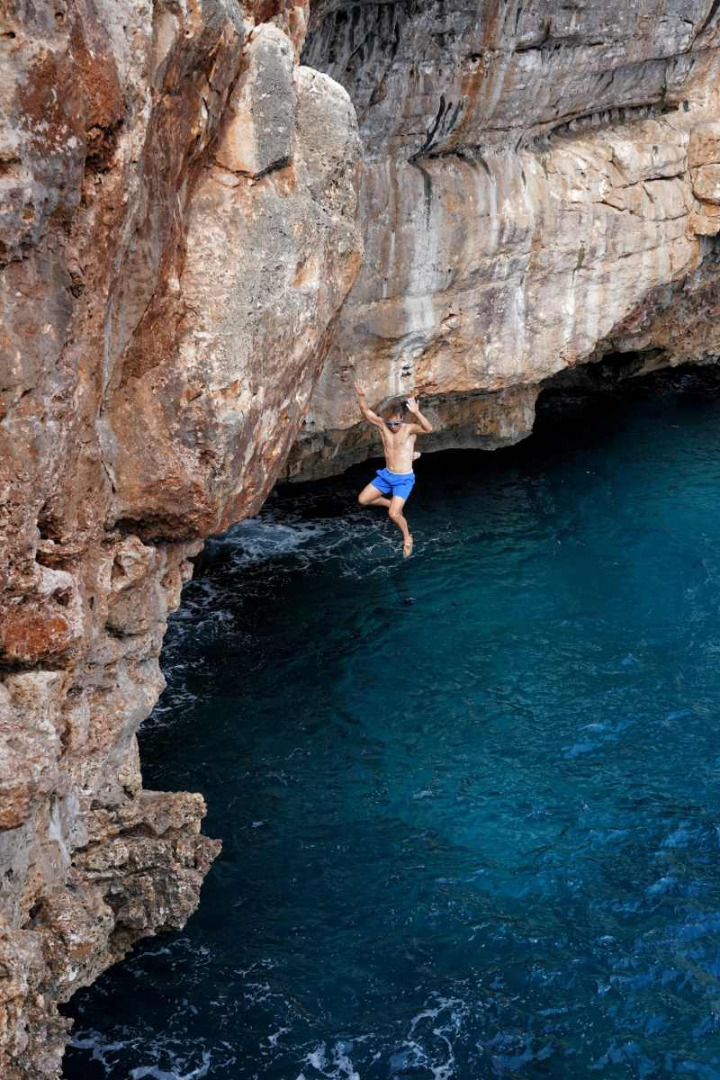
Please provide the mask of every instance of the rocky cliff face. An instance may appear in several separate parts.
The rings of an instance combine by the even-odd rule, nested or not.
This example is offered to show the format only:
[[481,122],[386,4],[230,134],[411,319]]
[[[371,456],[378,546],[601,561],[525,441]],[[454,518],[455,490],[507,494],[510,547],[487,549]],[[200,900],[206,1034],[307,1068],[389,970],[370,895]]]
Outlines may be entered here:
[[164,686],[158,660],[165,625],[204,536],[257,509],[272,486],[293,441],[322,359],[330,326],[362,259],[354,184],[359,147],[353,106],[340,85],[297,62],[308,13],[302,5],[260,2],[242,7],[233,0],[11,0],[0,17],[0,264],[0,606],[0,1075],[6,1079],[57,1076],[67,1030],[56,1006],[124,953],[139,936],[184,923],[219,845],[199,834],[205,809],[201,796],[143,791],[135,733]]
[[67,1028],[56,1007],[147,933],[185,921],[218,846],[201,835],[202,797],[143,791],[135,735],[163,686],[158,660],[165,624],[205,536],[258,509],[277,477],[330,474],[373,451],[359,424],[350,384],[356,375],[369,382],[377,399],[419,388],[439,423],[432,446],[498,446],[527,434],[542,385],[596,359],[626,374],[719,355],[720,126],[716,86],[720,9],[717,0],[572,2],[407,0],[379,4],[318,0],[313,10],[275,0],[9,0],[0,19],[0,311],[0,1075],[11,1080],[57,1076]]
[[438,432],[424,442],[426,450],[457,446],[494,448],[523,438],[531,430],[538,391],[556,373],[611,356],[623,372],[640,372],[661,365],[714,360],[719,354],[717,235],[720,225],[720,133],[717,83],[720,10],[714,0],[669,0],[550,3],[533,0],[488,0],[451,4],[436,0],[381,4],[320,0],[313,8],[304,56],[346,86],[358,110],[365,160],[360,198],[366,241],[365,265],[344,307],[311,408],[287,471],[290,478],[327,475],[367,456],[375,446],[366,425],[360,425],[351,387],[355,372],[367,382],[376,401],[419,389]]

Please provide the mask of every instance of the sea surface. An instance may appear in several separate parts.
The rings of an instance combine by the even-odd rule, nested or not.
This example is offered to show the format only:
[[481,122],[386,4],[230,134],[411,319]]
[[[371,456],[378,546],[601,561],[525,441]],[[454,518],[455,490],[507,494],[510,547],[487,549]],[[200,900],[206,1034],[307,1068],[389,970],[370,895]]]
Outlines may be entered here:
[[533,439],[510,451],[424,455],[408,510],[417,553],[404,564],[398,534],[381,511],[358,508],[353,499],[373,471],[366,465],[335,480],[275,493],[261,515],[213,542],[172,623],[163,659],[170,685],[141,735],[146,787],[203,791],[210,807],[205,830],[225,843],[186,931],[151,939],[71,1003],[76,1022],[65,1074],[69,1080],[478,1080],[485,1078],[720,1078],[720,396],[691,390],[599,403],[569,415],[548,412]]

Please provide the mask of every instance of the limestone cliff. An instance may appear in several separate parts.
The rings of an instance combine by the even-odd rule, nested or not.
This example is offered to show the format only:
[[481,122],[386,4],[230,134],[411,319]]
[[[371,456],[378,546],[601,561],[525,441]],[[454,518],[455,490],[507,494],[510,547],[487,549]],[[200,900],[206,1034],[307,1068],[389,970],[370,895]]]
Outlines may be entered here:
[[366,425],[360,425],[351,387],[355,372],[368,383],[374,401],[419,389],[438,433],[423,441],[425,450],[456,446],[494,448],[525,437],[532,427],[537,395],[550,376],[593,360],[615,357],[619,371],[637,373],[661,365],[714,360],[719,354],[717,235],[720,225],[720,115],[717,87],[720,8],[713,0],[666,0],[551,3],[534,0],[478,0],[470,4],[427,0],[383,4],[319,0],[312,11],[304,56],[346,86],[357,108],[365,157],[360,199],[366,246],[365,265],[343,309],[316,393],[288,469],[289,478],[328,475],[378,450]]
[[373,3],[236,0],[7,0],[0,16],[0,862],[0,1075],[11,1080],[57,1076],[67,1030],[56,1007],[149,932],[184,923],[218,846],[200,834],[201,796],[143,791],[135,734],[163,687],[158,661],[165,626],[204,537],[257,510],[277,478],[335,473],[373,450],[352,398],[352,377],[366,378],[377,399],[418,388],[440,424],[431,444],[496,447],[528,433],[538,392],[549,380],[600,359],[629,374],[686,360],[712,362],[719,353],[720,135],[717,82],[719,0],[562,0],[408,0]]
[[359,147],[354,111],[345,91],[328,77],[298,63],[307,10],[272,2],[243,8],[233,0],[10,0],[0,16],[0,261],[0,522],[0,1075],[5,1079],[58,1076],[67,1027],[55,1007],[124,953],[141,935],[182,924],[196,904],[201,881],[219,846],[199,832],[205,809],[201,796],[143,791],[135,733],[164,687],[158,661],[165,625],[204,536],[257,509],[272,486],[298,430],[333,319],[361,263],[354,183]]

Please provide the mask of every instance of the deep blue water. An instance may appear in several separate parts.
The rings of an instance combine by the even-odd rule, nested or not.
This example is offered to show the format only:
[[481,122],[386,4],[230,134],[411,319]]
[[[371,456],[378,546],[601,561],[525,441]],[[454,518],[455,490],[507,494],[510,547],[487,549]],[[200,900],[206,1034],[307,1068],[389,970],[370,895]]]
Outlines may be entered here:
[[669,394],[597,407],[570,419],[548,418],[530,442],[502,454],[444,454],[422,459],[408,512],[418,553],[403,565],[398,536],[381,513],[352,503],[369,470],[273,497],[260,519],[243,524],[217,543],[172,625],[165,660],[170,686],[141,739],[147,786],[203,791],[210,807],[205,831],[224,840],[224,852],[207,880],[200,909],[183,933],[153,939],[74,1001],[75,1047],[68,1055],[67,1078],[262,1080],[473,1080],[477,1078],[720,1077],[720,397]]

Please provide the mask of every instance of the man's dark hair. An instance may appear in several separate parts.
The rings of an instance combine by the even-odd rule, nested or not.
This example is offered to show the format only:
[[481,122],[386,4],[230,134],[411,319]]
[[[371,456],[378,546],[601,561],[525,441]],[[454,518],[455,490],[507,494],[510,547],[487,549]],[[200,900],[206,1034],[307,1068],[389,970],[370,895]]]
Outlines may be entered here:
[[381,411],[382,418],[387,421],[393,419],[405,419],[406,413],[405,401],[400,398],[390,402],[383,407]]

